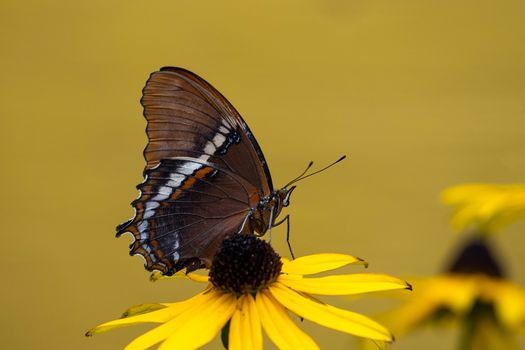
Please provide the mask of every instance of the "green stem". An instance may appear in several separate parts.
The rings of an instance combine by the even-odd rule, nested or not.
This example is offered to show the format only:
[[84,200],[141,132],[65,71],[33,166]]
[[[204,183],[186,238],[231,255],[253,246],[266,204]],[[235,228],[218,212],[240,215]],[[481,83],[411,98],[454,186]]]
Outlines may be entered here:
[[498,322],[492,305],[477,302],[469,315],[465,318],[461,335],[458,347],[459,350],[516,350],[518,349],[515,337],[511,332]]

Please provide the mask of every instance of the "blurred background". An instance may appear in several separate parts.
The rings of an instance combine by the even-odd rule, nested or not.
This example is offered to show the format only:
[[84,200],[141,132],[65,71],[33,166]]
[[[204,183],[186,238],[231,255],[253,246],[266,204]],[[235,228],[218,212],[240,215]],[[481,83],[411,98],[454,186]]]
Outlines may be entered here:
[[[97,324],[118,317],[125,308],[139,303],[182,300],[202,288],[184,280],[151,283],[139,257],[128,257],[129,238],[114,239],[115,226],[133,215],[129,203],[138,195],[134,186],[142,181],[145,120],[139,102],[141,90],[149,74],[164,65],[182,66],[204,77],[230,100],[249,124],[265,154],[276,186],[282,185],[300,173],[311,159],[320,167],[347,153],[348,159],[331,170],[304,181],[291,197],[292,241],[296,255],[337,251],[356,255],[370,261],[369,271],[405,276],[439,273],[462,238],[449,227],[450,211],[441,204],[438,196],[445,187],[467,182],[513,183],[525,181],[525,4],[521,1],[312,0],[300,1],[134,1],[27,1],[1,0],[0,9],[1,180],[3,184],[1,273],[0,334],[4,349],[120,349],[149,326],[124,329],[87,339],[83,333]],[[496,247],[513,281],[525,286],[524,223],[517,223],[495,238]],[[398,340],[393,349],[453,349],[457,331],[427,330]],[[300,326],[312,335],[323,349],[355,348],[354,338],[305,322]],[[363,301],[338,300],[339,305],[370,315],[382,310],[380,299],[368,298]],[[273,233],[273,244],[286,256],[285,229]],[[219,349],[219,341],[207,347]]]

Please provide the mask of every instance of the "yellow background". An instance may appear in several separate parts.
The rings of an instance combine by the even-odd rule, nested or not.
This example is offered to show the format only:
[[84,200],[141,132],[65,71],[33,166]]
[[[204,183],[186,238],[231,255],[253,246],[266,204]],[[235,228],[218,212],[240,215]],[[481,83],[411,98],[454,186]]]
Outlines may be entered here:
[[[148,327],[135,327],[85,339],[82,334],[94,325],[118,316],[126,307],[143,302],[182,300],[201,288],[185,281],[150,283],[140,258],[128,257],[128,238],[114,239],[114,226],[133,215],[129,202],[134,199],[144,163],[141,153],[146,141],[139,100],[143,84],[151,72],[165,65],[181,66],[200,74],[228,97],[246,119],[264,151],[277,187],[297,175],[311,159],[320,167],[347,153],[349,159],[327,172],[303,182],[292,196],[292,239],[296,254],[339,251],[361,256],[371,263],[369,270],[401,276],[437,273],[461,239],[448,227],[449,211],[438,201],[441,189],[464,182],[523,182],[525,178],[525,6],[522,1],[313,0],[293,1],[61,1],[0,1],[0,95],[2,183],[0,345],[4,349],[118,349]],[[513,279],[525,286],[524,224],[516,224],[494,239]],[[400,340],[393,349],[451,349],[456,331],[426,331]],[[353,338],[306,322],[302,325],[324,349],[345,349],[354,345]],[[380,299],[369,299],[362,303],[338,302],[343,306],[370,314],[380,310]],[[283,228],[273,233],[273,244],[286,255]]]

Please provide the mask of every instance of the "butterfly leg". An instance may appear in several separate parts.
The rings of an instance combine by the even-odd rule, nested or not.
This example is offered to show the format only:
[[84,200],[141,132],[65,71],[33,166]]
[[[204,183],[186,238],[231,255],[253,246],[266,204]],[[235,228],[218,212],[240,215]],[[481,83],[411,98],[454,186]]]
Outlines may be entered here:
[[252,211],[249,211],[244,219],[240,228],[237,233],[239,233],[237,234],[243,233],[244,230],[247,222],[248,222],[249,219],[252,214]]
[[271,224],[273,221],[274,207],[271,207],[270,214],[270,218],[269,222],[270,222],[268,233],[268,243],[271,243],[272,237],[272,227],[276,226],[278,225],[273,225]]
[[290,216],[288,213],[283,219],[277,222],[272,226],[275,227],[280,225],[286,221],[287,225],[287,231],[286,240],[289,248],[290,254],[291,252],[292,259],[296,259],[295,258],[291,245],[290,238]]

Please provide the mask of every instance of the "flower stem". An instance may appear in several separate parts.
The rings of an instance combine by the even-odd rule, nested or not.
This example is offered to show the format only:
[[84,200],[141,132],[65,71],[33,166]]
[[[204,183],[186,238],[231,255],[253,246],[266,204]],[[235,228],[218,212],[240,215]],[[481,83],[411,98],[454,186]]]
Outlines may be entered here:
[[517,344],[510,331],[498,322],[494,314],[493,306],[488,304],[477,302],[470,313],[466,318],[464,322],[459,344],[458,349],[461,350],[518,350]]

